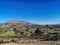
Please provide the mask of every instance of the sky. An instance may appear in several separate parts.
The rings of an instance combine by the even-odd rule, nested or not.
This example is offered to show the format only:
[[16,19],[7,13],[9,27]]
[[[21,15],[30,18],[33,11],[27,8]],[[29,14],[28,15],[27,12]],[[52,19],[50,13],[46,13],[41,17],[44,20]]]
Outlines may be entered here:
[[39,24],[55,24],[60,23],[60,1],[58,0],[0,0],[0,23],[1,23],[11,20],[20,20],[34,23]]

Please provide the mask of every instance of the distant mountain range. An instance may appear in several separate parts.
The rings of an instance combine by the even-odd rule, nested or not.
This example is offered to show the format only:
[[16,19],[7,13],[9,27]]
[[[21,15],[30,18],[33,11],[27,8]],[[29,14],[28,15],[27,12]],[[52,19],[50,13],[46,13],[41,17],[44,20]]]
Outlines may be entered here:
[[20,26],[25,27],[39,27],[41,25],[37,24],[34,24],[29,22],[16,20],[11,20],[4,23],[1,23],[0,25],[4,25],[13,26],[17,26],[22,27]]
[[[0,25],[4,25],[15,26],[24,26],[29,27],[34,26],[38,27],[43,26],[39,24],[35,24],[24,21],[13,20],[9,20],[11,21],[8,21],[5,23],[0,24]],[[54,24],[50,25],[42,25],[46,27],[48,26],[59,27],[60,29],[60,24]]]

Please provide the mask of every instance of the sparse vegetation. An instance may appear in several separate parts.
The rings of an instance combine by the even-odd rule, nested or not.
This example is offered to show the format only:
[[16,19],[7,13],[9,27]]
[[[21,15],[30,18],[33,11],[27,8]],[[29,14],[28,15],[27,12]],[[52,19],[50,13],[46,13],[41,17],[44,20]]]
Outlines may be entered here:
[[[13,21],[14,22],[11,22],[3,24],[0,25],[0,43],[13,42],[11,41],[16,42],[17,42],[21,39],[36,39],[42,41],[60,41],[60,28],[58,27],[56,27],[52,25],[45,25],[47,26],[43,25],[39,25],[35,24],[36,25],[29,23],[25,22],[21,22],[21,24],[18,20],[17,22]],[[58,44],[57,43],[57,45],[58,45]]]

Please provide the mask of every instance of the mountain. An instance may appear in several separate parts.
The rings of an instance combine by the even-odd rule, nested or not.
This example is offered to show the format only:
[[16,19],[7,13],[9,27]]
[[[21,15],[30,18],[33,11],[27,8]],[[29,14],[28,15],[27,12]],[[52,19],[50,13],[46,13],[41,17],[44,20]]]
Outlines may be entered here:
[[6,21],[5,25],[9,25],[12,26],[10,25],[19,26],[30,26],[34,24],[24,21],[20,21],[16,20],[11,20],[7,22]]
[[60,24],[53,24],[55,25],[50,25],[56,28],[60,28]]
[[[6,23],[3,23],[0,25],[0,31],[1,31],[1,33],[3,33],[5,35],[6,34],[7,37],[7,34],[11,35],[12,34],[12,35],[25,35],[26,36],[26,35],[33,35],[33,33],[35,32],[35,30],[37,30],[38,27],[40,27],[40,25],[37,24],[30,23],[25,21],[11,20],[6,22]],[[39,31],[39,30],[38,31]],[[3,33],[4,32],[4,33]],[[12,32],[12,33],[11,33]]]
[[51,27],[60,28],[60,24],[53,24],[49,25],[48,23],[48,25],[44,25],[34,24],[29,22],[16,20],[10,20],[6,22],[1,24],[0,25],[3,25],[14,26],[26,27],[37,27],[38,28],[43,27],[48,28],[46,27]]
[[0,24],[2,25],[13,26],[24,27],[28,28],[29,27],[40,27],[40,25],[39,24],[35,24],[24,21],[15,20],[11,20],[9,21],[8,21],[4,23]]
[[[0,37],[3,36],[14,36],[12,37],[17,36],[21,36],[24,37],[35,38],[40,39],[41,37],[42,40],[47,40],[48,39],[48,40],[52,39],[53,36],[54,40],[53,38],[54,41],[57,37],[56,35],[59,34],[60,36],[60,26],[55,24],[56,25],[43,25],[35,24],[24,21],[15,20],[12,20],[8,21],[5,23],[0,24]],[[58,27],[59,27],[59,28],[58,29]],[[20,38],[21,37],[19,37],[19,38]],[[55,38],[55,37],[56,37],[56,38]],[[46,38],[47,38],[47,39],[46,39]]]

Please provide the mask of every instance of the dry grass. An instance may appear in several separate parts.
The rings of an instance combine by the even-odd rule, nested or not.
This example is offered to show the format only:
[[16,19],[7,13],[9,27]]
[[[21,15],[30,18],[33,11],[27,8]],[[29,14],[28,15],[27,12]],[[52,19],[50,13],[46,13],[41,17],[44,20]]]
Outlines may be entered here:
[[1,45],[49,45],[47,44],[12,44],[6,43],[8,44],[0,44]]
[[60,45],[60,42],[51,42],[45,41],[45,42],[33,43],[22,43],[20,44],[11,42],[11,43],[0,44],[1,45]]

